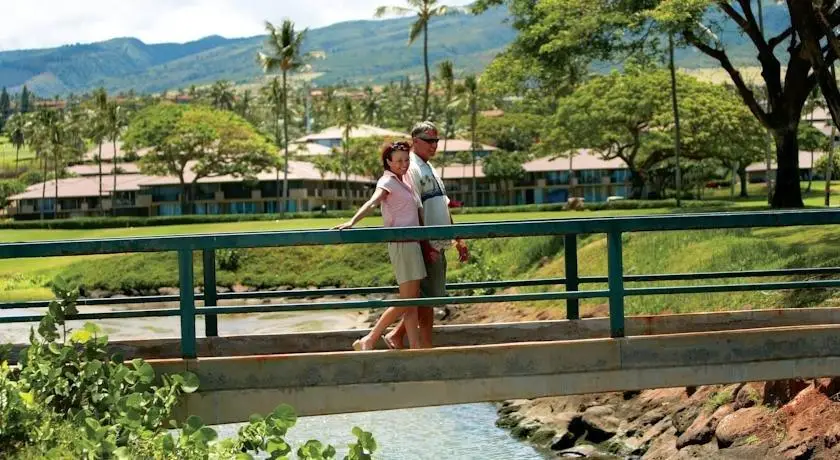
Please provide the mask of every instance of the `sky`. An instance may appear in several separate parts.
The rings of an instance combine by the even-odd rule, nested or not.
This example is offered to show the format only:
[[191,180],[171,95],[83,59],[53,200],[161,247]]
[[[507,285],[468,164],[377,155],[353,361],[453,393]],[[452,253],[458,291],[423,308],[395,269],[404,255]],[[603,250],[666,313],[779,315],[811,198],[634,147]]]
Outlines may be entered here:
[[[115,0],[0,0],[0,10],[3,16],[3,24],[0,28],[0,50],[43,48],[80,43],[89,43],[119,37],[135,37],[147,43],[182,42],[194,40],[210,35],[219,35],[229,38],[259,35],[264,32],[264,21],[279,22],[286,18],[293,20],[299,28],[316,28],[348,20],[371,19],[376,8],[381,5],[403,5],[403,0]],[[466,5],[473,0],[445,0],[446,5]]]

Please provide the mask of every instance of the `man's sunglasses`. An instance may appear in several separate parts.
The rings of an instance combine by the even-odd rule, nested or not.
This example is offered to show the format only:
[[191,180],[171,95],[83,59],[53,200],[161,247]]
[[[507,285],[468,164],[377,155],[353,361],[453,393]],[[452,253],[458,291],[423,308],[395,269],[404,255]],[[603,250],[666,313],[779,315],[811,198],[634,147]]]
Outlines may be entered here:
[[439,143],[439,138],[432,138],[422,137],[423,136],[417,138],[431,144]]

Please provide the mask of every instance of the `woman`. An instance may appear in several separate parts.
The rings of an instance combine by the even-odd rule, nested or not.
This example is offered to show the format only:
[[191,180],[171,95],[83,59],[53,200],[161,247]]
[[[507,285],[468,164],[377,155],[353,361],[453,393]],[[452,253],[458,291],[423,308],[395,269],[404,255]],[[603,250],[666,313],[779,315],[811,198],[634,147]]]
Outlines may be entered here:
[[[406,227],[422,225],[420,214],[422,207],[411,187],[403,181],[403,175],[407,172],[410,162],[409,157],[410,145],[405,142],[395,142],[385,146],[381,154],[384,172],[377,184],[374,194],[358,211],[351,220],[334,228],[339,230],[351,228],[381,205],[385,227]],[[423,250],[419,242],[390,242],[387,247],[399,287],[399,295],[401,299],[418,298],[420,294],[420,283],[427,275],[425,267]],[[380,318],[369,333],[352,344],[355,350],[372,350],[389,325],[402,317],[405,324],[410,348],[421,348],[418,326],[418,307],[390,307]]]

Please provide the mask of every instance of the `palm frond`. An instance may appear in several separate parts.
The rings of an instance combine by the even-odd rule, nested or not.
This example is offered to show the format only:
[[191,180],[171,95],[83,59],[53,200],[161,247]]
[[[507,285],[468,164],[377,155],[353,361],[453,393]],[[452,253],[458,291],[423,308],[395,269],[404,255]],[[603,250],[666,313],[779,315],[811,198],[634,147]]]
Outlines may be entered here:
[[374,16],[380,18],[387,16],[404,16],[415,13],[415,10],[410,8],[395,6],[381,6],[376,9]]
[[412,25],[409,34],[408,45],[412,45],[424,30],[424,27],[428,20],[421,17],[416,20]]

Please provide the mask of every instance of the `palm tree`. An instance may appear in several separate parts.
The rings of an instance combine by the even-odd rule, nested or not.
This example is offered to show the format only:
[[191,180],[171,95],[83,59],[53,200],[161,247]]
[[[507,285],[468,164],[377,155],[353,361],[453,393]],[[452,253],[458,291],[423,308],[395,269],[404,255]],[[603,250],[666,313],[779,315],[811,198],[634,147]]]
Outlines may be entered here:
[[344,159],[343,168],[345,175],[345,199],[350,200],[349,174],[352,166],[350,159],[350,135],[352,130],[357,127],[356,117],[354,113],[352,101],[349,97],[345,97],[341,109],[339,116],[339,124],[342,128],[342,147]]
[[[280,121],[283,111],[285,96],[280,81],[275,77],[265,86],[261,90],[265,99],[269,106],[272,114],[271,122],[272,132],[275,139],[275,143],[278,148],[281,146]],[[281,198],[280,165],[275,168],[276,176],[276,208],[275,212],[282,214],[283,208]],[[285,184],[281,189],[285,189]],[[286,180],[284,176],[284,185]]]
[[243,92],[238,104],[237,111],[243,118],[247,119],[251,108],[252,98],[252,94],[251,90],[247,89],[243,91]]
[[406,16],[404,15],[416,14],[417,18],[412,24],[409,34],[408,46],[413,44],[422,31],[423,34],[423,55],[425,75],[425,88],[422,118],[424,121],[428,116],[428,106],[431,80],[428,59],[428,25],[432,18],[445,15],[454,10],[453,8],[445,5],[438,5],[437,0],[405,0],[409,7],[393,6],[382,6],[377,8],[375,16],[379,18],[389,15]]
[[363,90],[364,94],[364,98],[362,102],[362,109],[364,122],[371,125],[377,125],[377,117],[379,110],[379,99],[371,86],[366,86]]
[[124,128],[127,126],[127,118],[124,109],[114,101],[107,102],[105,113],[105,137],[112,142],[113,152],[113,167],[112,214],[116,216],[117,200],[117,190],[118,160],[117,141],[120,137]]
[[98,205],[101,213],[103,210],[103,183],[102,160],[102,147],[106,139],[106,125],[108,104],[107,91],[103,88],[99,88],[93,92],[94,110],[90,121],[89,132],[89,137],[98,147],[97,163],[98,167],[99,191],[99,196]]
[[287,81],[288,73],[302,67],[307,56],[302,53],[302,45],[307,29],[296,33],[294,24],[290,19],[284,19],[279,30],[267,20],[265,26],[268,35],[267,44],[271,54],[259,53],[258,58],[266,73],[275,71],[279,69],[282,75],[283,113],[283,121],[284,135],[283,139],[284,153],[284,170],[283,187],[284,205],[280,213],[285,212],[289,199],[288,181],[289,153],[288,127],[289,123],[288,106],[288,92]]
[[58,113],[56,122],[52,127],[52,131],[49,144],[53,154],[53,165],[55,198],[54,217],[58,218],[59,188],[59,182],[60,174],[64,167],[65,163],[76,159],[84,150],[85,146],[81,128],[83,123],[82,118],[82,113],[77,111],[67,110]]
[[437,162],[442,169],[442,174],[444,174],[446,164],[450,161],[447,157],[447,145],[448,139],[453,128],[454,122],[451,105],[454,92],[454,67],[451,60],[445,60],[439,64],[439,77],[443,85],[445,94],[444,108],[443,147],[440,158]]
[[234,95],[231,86],[231,82],[220,80],[213,84],[210,90],[210,96],[213,107],[222,110],[227,110],[232,111],[234,107]]
[[472,178],[472,196],[473,206],[477,206],[476,163],[476,149],[478,145],[477,140],[477,120],[479,97],[480,97],[479,90],[478,81],[474,74],[466,77],[463,84],[461,97],[452,103],[452,105],[459,106],[467,106],[469,111],[470,117],[471,157],[473,173]]
[[15,175],[17,175],[19,171],[19,155],[20,149],[26,144],[26,120],[23,114],[18,113],[11,116],[8,120],[5,127],[10,141],[16,150],[15,163]]
[[41,108],[36,112],[27,137],[30,144],[30,148],[35,151],[37,157],[41,160],[42,172],[42,197],[39,208],[40,219],[43,220],[45,216],[44,211],[46,200],[46,196],[48,157],[48,153],[57,122],[57,113],[53,110]]
[[332,156],[322,155],[312,159],[313,166],[318,170],[321,180],[319,183],[319,193],[322,205],[325,204],[324,193],[324,187],[326,180],[327,173],[335,172],[337,169],[337,165],[335,160]]

